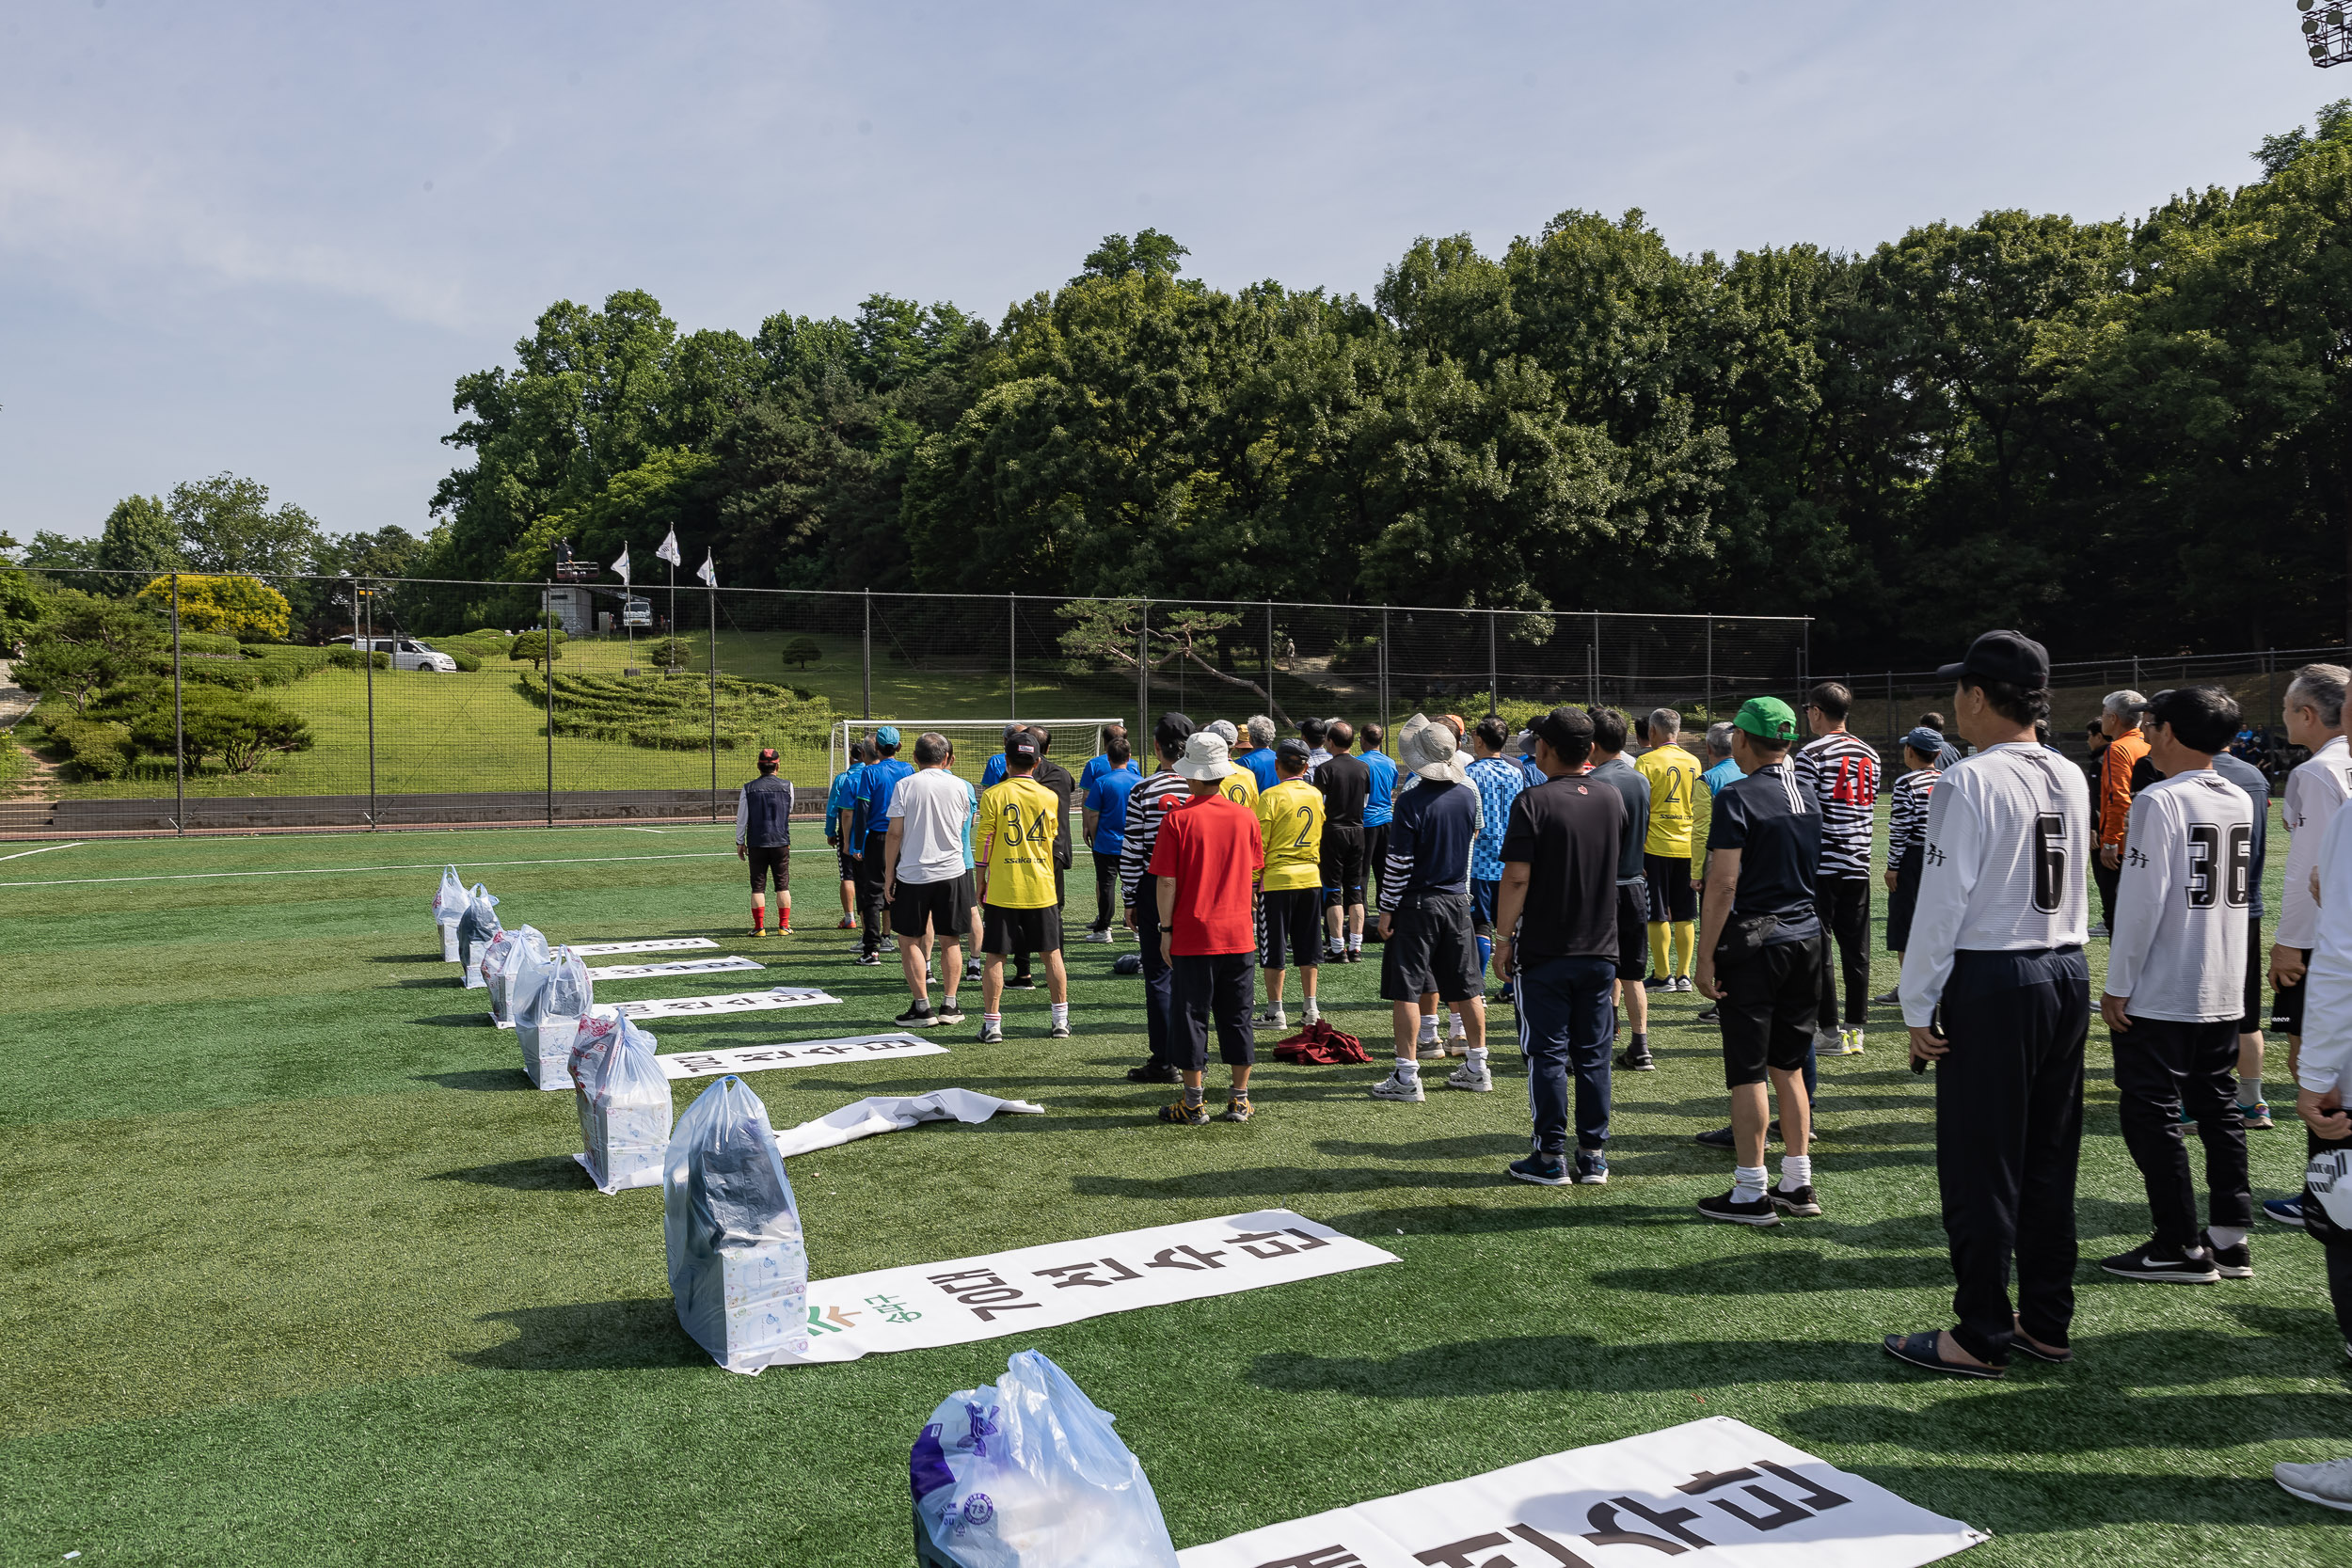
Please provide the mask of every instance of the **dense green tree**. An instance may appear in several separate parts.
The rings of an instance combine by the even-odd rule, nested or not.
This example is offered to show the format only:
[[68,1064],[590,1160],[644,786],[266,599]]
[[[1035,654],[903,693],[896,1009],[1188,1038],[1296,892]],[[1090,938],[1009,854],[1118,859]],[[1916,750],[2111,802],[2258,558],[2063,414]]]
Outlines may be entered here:
[[179,529],[162,498],[133,495],[117,503],[106,519],[96,545],[92,563],[107,571],[141,575],[98,580],[105,585],[100,591],[124,595],[136,591],[151,576],[182,569],[188,564]]
[[167,505],[168,517],[187,569],[209,574],[295,574],[310,572],[320,539],[319,526],[303,508],[290,502],[272,508],[266,484],[224,472],[204,480],[180,483],[173,487]]

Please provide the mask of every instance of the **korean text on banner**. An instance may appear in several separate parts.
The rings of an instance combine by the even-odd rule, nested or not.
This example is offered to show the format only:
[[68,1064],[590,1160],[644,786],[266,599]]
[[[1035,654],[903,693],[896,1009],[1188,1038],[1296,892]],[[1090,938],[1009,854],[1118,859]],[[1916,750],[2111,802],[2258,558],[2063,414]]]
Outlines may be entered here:
[[769,991],[728,993],[705,996],[659,998],[612,1004],[624,1015],[640,1022],[652,1019],[730,1016],[740,1013],[835,1003],[839,1000],[817,989],[778,987]]
[[949,1053],[946,1047],[913,1035],[893,1034],[731,1048],[714,1051],[673,1053],[657,1058],[662,1073],[673,1080],[742,1072],[826,1065],[882,1058],[900,1058]]

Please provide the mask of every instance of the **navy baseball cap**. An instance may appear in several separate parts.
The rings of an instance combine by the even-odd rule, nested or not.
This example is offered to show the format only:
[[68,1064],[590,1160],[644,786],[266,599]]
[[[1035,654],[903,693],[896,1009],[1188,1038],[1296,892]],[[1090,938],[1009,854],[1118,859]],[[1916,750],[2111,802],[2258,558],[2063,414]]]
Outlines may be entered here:
[[1010,757],[1034,759],[1039,753],[1035,737],[1025,729],[1020,729],[1008,738],[1004,746],[1005,754]]
[[1947,740],[1941,733],[1923,725],[1915,728],[1903,736],[1901,743],[1921,754],[1931,758],[1939,755]]
[[1956,681],[1965,676],[2002,682],[2030,690],[2047,687],[2051,664],[2045,646],[2019,632],[2004,629],[1989,631],[1976,639],[1962,661],[1939,667],[1936,676],[1941,680]]
[[1311,754],[1311,750],[1302,739],[1294,736],[1282,739],[1276,750],[1278,760],[1286,760],[1302,764],[1309,761]]

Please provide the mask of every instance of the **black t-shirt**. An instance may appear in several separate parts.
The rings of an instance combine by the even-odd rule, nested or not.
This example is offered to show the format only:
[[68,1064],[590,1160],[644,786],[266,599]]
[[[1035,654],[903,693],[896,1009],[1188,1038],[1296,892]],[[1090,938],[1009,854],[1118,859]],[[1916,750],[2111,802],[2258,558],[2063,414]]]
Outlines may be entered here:
[[1627,811],[1620,792],[1582,775],[1551,780],[1520,792],[1509,809],[1501,853],[1502,862],[1529,864],[1530,879],[1518,939],[1519,958],[1529,963],[1565,956],[1617,957],[1617,874]]
[[1040,758],[1032,776],[1057,797],[1062,826],[1057,837],[1056,863],[1063,870],[1069,870],[1073,863],[1072,830],[1069,818],[1076,790],[1076,781],[1065,768],[1049,758]]
[[1772,913],[1781,922],[1768,944],[1803,940],[1820,932],[1815,905],[1822,819],[1808,792],[1796,782],[1789,764],[1772,764],[1726,785],[1712,797],[1708,849],[1739,849],[1740,858],[1731,919]]
[[1371,785],[1371,771],[1368,765],[1351,753],[1333,753],[1314,770],[1313,783],[1326,799],[1326,826],[1362,826]]

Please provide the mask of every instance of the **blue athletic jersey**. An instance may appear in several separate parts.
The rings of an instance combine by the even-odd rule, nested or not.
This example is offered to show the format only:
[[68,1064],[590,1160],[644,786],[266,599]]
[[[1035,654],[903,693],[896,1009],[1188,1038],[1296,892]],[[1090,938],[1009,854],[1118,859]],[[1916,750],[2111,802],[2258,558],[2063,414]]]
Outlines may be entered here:
[[855,795],[855,826],[859,836],[886,832],[890,803],[898,783],[914,772],[913,766],[894,755],[866,766],[862,769]]
[[980,788],[984,790],[1002,783],[1008,775],[1007,760],[1005,754],[1000,751],[991,755],[984,767]]
[[1371,785],[1362,815],[1366,828],[1389,825],[1392,819],[1397,767],[1396,762],[1383,752],[1368,751],[1361,755],[1372,773]]
[[853,809],[858,783],[865,768],[861,763],[835,775],[830,788],[826,806],[825,832],[829,840],[836,839],[843,825],[839,822],[837,813]]
[[1117,768],[1104,768],[1089,785],[1082,800],[1082,808],[1098,812],[1097,830],[1090,847],[1097,853],[1117,854],[1120,851],[1127,817],[1129,797],[1141,781],[1139,768],[1132,761]]
[[1258,748],[1232,757],[1234,764],[1247,768],[1256,782],[1261,793],[1275,786],[1280,781],[1276,765],[1276,753],[1271,748]]

